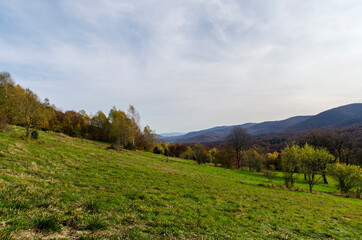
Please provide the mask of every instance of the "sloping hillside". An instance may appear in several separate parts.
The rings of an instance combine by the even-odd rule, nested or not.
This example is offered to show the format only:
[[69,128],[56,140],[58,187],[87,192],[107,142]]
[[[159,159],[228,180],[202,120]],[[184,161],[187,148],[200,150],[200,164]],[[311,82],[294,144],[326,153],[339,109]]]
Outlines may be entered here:
[[362,125],[362,103],[355,103],[357,104],[352,104],[335,108],[330,110],[325,111],[314,116],[305,121],[298,123],[295,125],[288,128],[288,131],[303,131],[316,128],[327,128],[331,129],[336,128],[349,127],[358,124]]
[[[254,137],[266,136],[276,134],[290,132],[304,131],[316,128],[325,128],[332,129],[352,127],[358,125],[362,125],[362,103],[357,103],[355,104],[351,104],[328,110],[314,116],[298,116],[278,121],[268,121],[260,123],[248,123],[235,126],[239,126],[245,128],[250,135]],[[226,137],[234,126],[224,126],[191,132],[180,136],[172,137],[164,137],[160,139],[165,142],[192,143],[207,143],[225,141]]]
[[362,201],[331,195],[337,189],[333,186],[317,184],[316,188],[317,194],[312,194],[302,191],[308,187],[301,181],[297,181],[298,191],[289,191],[277,186],[284,184],[279,176],[272,184],[261,174],[236,171],[205,165],[198,166],[195,162],[137,151],[126,151],[118,152],[107,150],[107,145],[102,143],[71,138],[63,135],[40,132],[40,141],[21,139],[24,129],[12,126],[10,132],[0,134],[0,239],[35,239],[39,237],[46,239],[198,239],[319,239],[323,238],[338,239],[358,239],[362,230]]

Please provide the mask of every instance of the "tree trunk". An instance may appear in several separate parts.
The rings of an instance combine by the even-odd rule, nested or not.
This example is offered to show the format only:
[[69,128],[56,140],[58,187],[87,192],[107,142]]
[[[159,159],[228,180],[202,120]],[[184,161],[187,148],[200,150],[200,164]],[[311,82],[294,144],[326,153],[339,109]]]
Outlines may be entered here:
[[322,174],[323,178],[323,180],[324,184],[328,184],[327,177],[326,179],[326,174]]
[[29,137],[30,133],[30,129],[28,125],[26,128],[26,137]]

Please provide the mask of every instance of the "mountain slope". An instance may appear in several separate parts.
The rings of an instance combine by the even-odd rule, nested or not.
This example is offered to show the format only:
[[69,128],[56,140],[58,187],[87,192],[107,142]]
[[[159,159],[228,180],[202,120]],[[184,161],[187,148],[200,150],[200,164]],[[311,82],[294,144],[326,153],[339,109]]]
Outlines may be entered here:
[[[308,186],[301,180],[295,182],[300,191],[290,191],[274,187],[262,174],[230,170],[206,165],[199,166],[193,161],[167,157],[146,152],[125,150],[118,152],[107,150],[107,144],[81,139],[71,138],[61,134],[40,132],[40,141],[22,139],[25,129],[11,126],[9,133],[0,133],[0,238],[5,239],[6,235],[12,235],[14,239],[94,239],[278,239],[282,238],[297,239],[358,239],[361,230],[362,204],[360,200],[335,196],[328,193],[337,191],[335,187],[316,184],[315,189],[319,194],[307,194]],[[275,180],[276,185],[284,184],[280,174]]]
[[331,109],[318,114],[305,121],[298,123],[293,126],[291,126],[286,130],[291,131],[303,131],[312,129],[317,128],[327,128],[331,129],[335,128],[350,127],[357,124],[362,124],[362,103],[358,103],[354,104],[351,104]]
[[[260,123],[251,123],[236,125],[245,128],[252,137],[257,137],[288,132],[306,131],[315,128],[327,128],[331,129],[351,127],[357,125],[362,125],[362,103],[356,103],[343,106],[328,110],[314,116],[298,116],[279,121],[268,121]],[[162,141],[167,142],[190,143],[207,143],[225,141],[227,135],[234,126],[224,126],[220,127],[216,127],[199,131],[192,132],[176,137],[167,137],[161,138]]]

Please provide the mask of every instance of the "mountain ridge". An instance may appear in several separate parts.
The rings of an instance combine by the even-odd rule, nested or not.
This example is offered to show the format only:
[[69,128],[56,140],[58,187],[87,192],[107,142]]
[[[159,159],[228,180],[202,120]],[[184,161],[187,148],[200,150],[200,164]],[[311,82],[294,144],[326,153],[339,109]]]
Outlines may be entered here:
[[259,123],[249,123],[227,126],[218,126],[198,131],[193,131],[182,135],[170,137],[161,137],[160,140],[164,142],[179,143],[207,143],[225,141],[227,135],[233,127],[238,126],[244,128],[253,138],[258,137],[281,133],[295,132],[299,132],[317,128],[332,129],[343,128],[358,125],[362,125],[362,103],[351,103],[353,104],[344,105],[324,111],[315,115],[301,116],[294,116],[283,120],[273,121],[266,121]]

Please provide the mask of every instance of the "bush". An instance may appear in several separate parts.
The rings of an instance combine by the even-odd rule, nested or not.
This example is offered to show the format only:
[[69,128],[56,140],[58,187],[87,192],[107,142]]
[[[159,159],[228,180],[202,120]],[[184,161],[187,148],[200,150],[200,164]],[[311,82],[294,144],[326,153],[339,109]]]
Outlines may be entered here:
[[362,170],[359,166],[336,163],[328,166],[328,173],[338,182],[338,186],[337,186],[341,191],[343,193],[348,193],[351,189],[356,188],[357,190],[357,194],[360,193],[362,185]]
[[124,148],[128,150],[135,150],[136,149],[135,145],[128,141]]
[[35,130],[31,132],[31,138],[37,140],[39,138],[39,134],[38,131]]
[[275,178],[276,174],[275,172],[268,170],[264,170],[263,172],[264,176],[266,176],[268,178],[269,182],[273,182],[271,181]]

